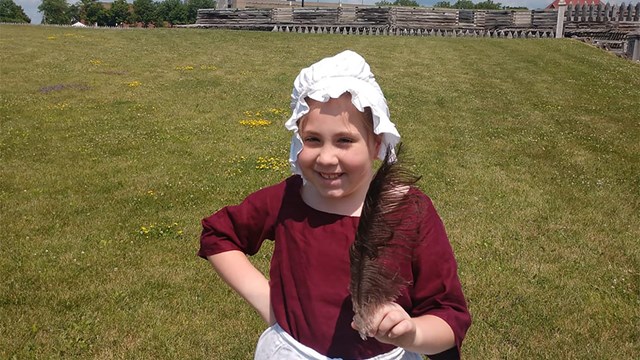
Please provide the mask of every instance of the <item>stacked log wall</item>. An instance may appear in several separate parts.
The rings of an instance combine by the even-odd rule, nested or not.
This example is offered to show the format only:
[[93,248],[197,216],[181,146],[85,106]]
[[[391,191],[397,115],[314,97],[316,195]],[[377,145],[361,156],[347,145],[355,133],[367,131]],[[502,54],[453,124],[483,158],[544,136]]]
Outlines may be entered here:
[[[409,29],[467,30],[471,31],[482,30],[486,31],[524,29],[555,31],[558,12],[554,10],[534,10],[530,11],[512,10],[468,10],[429,8],[346,6],[338,7],[294,7],[230,9],[215,10],[211,9],[202,9],[198,11],[198,19],[195,26],[210,27],[257,28],[266,29],[270,26],[291,25],[342,25],[388,27],[390,31]],[[640,28],[640,2],[633,4],[568,5],[565,14],[565,32],[576,33],[580,31],[608,30],[628,33]],[[269,0],[269,4],[273,3],[280,4],[287,2],[273,0]]]

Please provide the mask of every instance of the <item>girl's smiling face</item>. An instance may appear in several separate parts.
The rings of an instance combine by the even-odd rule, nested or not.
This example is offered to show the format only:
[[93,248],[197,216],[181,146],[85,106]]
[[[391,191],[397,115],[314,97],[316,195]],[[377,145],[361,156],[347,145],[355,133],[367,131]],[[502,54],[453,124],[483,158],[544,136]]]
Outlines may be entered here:
[[311,110],[300,120],[300,134],[304,145],[297,161],[306,182],[302,192],[303,198],[309,205],[319,210],[347,215],[359,215],[373,172],[372,165],[380,145],[380,138],[373,133],[371,119],[356,109],[351,102],[351,94],[345,93],[340,97],[324,103],[306,99]]

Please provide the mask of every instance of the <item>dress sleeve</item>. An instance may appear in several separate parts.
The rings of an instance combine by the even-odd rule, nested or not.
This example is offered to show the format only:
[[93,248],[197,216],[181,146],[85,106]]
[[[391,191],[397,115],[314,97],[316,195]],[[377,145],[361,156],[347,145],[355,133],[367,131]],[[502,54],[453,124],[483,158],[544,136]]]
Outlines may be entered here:
[[202,231],[198,255],[202,258],[227,251],[238,250],[248,255],[253,255],[257,253],[264,239],[273,239],[274,233],[273,229],[276,221],[284,192],[286,181],[276,185],[262,189],[250,195],[240,204],[223,208],[212,215],[202,220]]
[[420,243],[416,245],[413,263],[413,277],[412,298],[413,306],[411,316],[419,316],[427,314],[438,316],[450,325],[455,337],[456,347],[437,355],[430,355],[429,359],[460,359],[460,346],[471,323],[471,319],[462,290],[457,271],[457,264],[443,224],[432,203],[425,194],[424,199],[421,225],[419,229],[419,238]]

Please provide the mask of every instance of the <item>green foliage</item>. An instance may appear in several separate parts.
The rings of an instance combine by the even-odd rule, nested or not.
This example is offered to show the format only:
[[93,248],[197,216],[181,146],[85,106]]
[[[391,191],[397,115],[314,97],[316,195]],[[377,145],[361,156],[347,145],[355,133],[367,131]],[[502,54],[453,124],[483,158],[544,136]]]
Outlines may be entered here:
[[192,24],[196,22],[197,18],[197,10],[202,9],[212,9],[216,8],[216,2],[213,0],[186,0],[187,10],[187,23]]
[[79,2],[74,4],[69,5],[69,6],[67,10],[67,15],[70,20],[71,24],[79,21],[82,20],[80,7],[81,3]]
[[90,25],[96,24],[102,26],[111,25],[110,17],[110,12],[103,7],[101,3],[96,0],[81,0],[78,4],[78,14],[81,20]]
[[116,0],[112,3],[111,10],[111,18],[110,22],[115,25],[119,25],[123,23],[127,22],[131,14],[129,11],[129,5],[126,0]]
[[188,10],[186,5],[181,2],[181,0],[164,0],[157,5],[157,18],[161,21],[165,21],[173,25],[182,24],[186,24],[188,20]]
[[394,6],[415,7],[419,7],[421,6],[417,1],[413,0],[396,0],[393,2],[389,2],[385,0],[381,0],[383,1],[377,2],[374,4],[377,6]]
[[157,4],[152,0],[133,0],[133,13],[132,18],[134,22],[141,22],[145,28],[151,23],[158,24],[159,22],[157,11]]
[[500,3],[495,3],[491,0],[486,0],[482,2],[480,2],[475,4],[475,9],[494,10],[498,10],[502,9],[502,4]]
[[124,0],[115,0],[109,9],[106,9],[102,4],[96,0],[81,0],[76,3],[69,6],[67,13],[72,22],[80,21],[88,25],[109,26],[116,26],[128,21],[131,15],[129,11],[129,4]]
[[434,4],[433,7],[438,8],[451,8],[453,7],[449,1],[439,1]]
[[68,12],[69,8],[69,5],[66,0],[42,0],[42,3],[38,7],[39,12],[43,13],[42,20],[42,24],[61,24],[65,25],[70,23],[71,19]]
[[470,0],[458,0],[453,4],[453,8],[460,9],[475,9],[475,4]]
[[420,5],[417,1],[413,0],[395,0],[394,3],[395,6],[412,7],[420,7]]
[[[508,39],[357,36],[185,29],[112,30],[0,25],[0,250],[0,359],[251,359],[257,339],[265,327],[257,315],[216,276],[210,265],[195,256],[202,218],[260,188],[283,180],[291,134],[282,127],[288,113],[270,110],[287,108],[293,79],[302,67],[349,47],[367,58],[388,100],[391,113],[418,173],[423,175],[420,185],[432,199],[444,222],[457,257],[461,279],[474,321],[462,348],[464,359],[637,359],[638,350],[640,251],[640,180],[638,108],[640,65],[571,39]],[[268,241],[251,261],[264,271],[268,269],[273,244]]]
[[18,5],[12,0],[0,0],[0,22],[23,23],[31,23],[31,19],[27,16],[22,7]]
[[441,1],[434,4],[433,6],[437,8],[444,8],[467,9],[473,9],[494,10],[498,10],[502,9],[502,3],[495,3],[491,0],[488,0],[474,4],[471,0],[459,0],[452,4],[448,1]]

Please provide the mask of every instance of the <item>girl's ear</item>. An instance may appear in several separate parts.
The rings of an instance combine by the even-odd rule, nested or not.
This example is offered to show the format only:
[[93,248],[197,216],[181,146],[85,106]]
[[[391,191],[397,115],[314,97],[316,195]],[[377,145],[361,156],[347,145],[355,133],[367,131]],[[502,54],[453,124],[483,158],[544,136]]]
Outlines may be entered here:
[[382,135],[378,135],[374,134],[374,147],[375,151],[373,155],[374,159],[377,158],[378,155],[380,151],[380,147],[382,146]]

